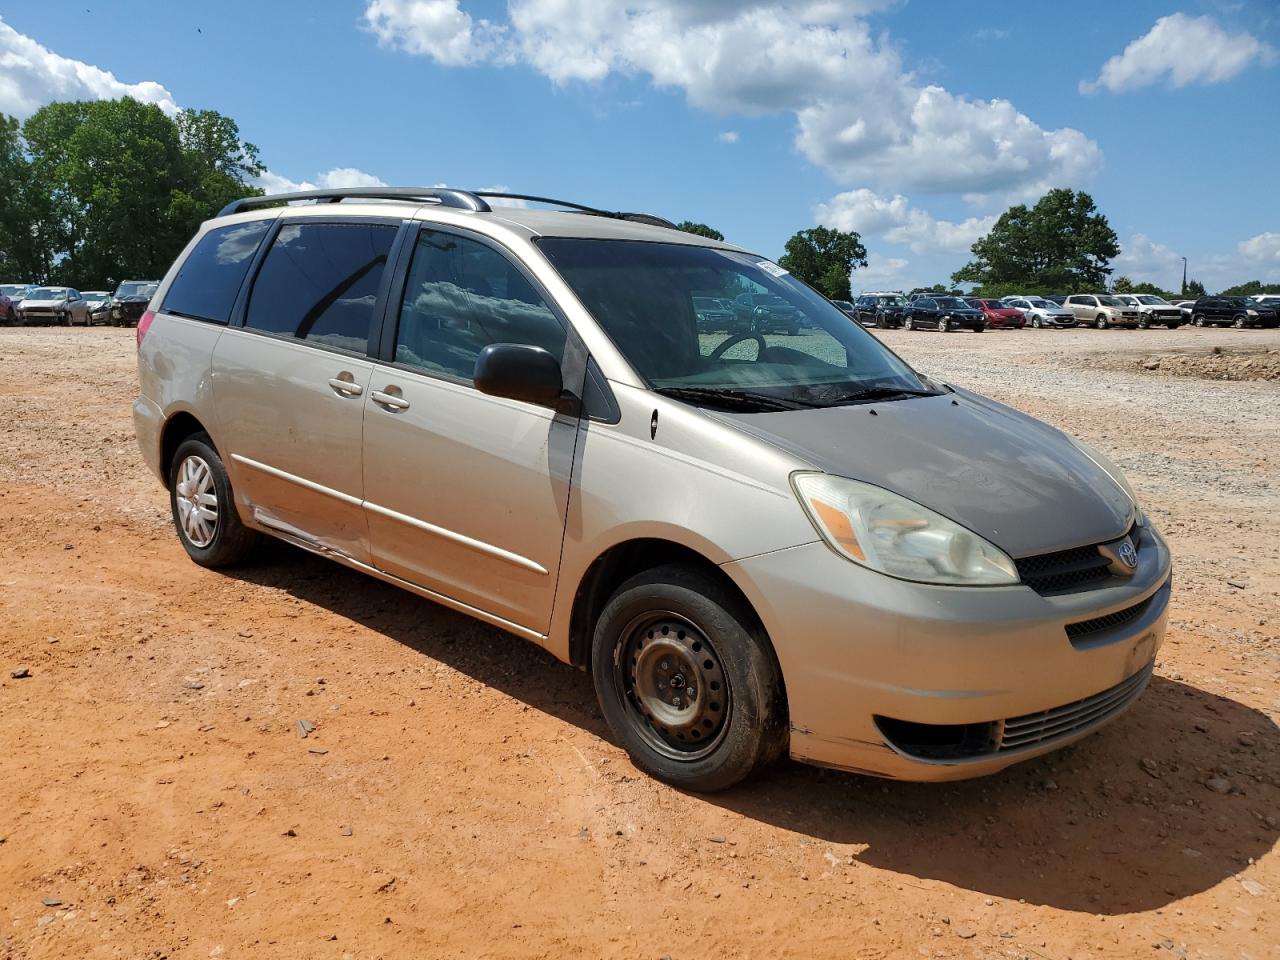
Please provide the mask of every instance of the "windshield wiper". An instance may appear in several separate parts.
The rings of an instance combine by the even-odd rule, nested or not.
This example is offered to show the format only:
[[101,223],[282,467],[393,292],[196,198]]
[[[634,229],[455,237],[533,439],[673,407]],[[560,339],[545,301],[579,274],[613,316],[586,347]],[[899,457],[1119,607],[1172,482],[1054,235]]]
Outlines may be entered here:
[[721,406],[728,409],[763,411],[774,411],[793,410],[818,405],[809,402],[778,397],[746,390],[699,387],[672,387],[656,387],[655,392],[668,397],[693,403],[703,403]]
[[937,391],[929,390],[920,390],[912,388],[878,384],[862,387],[835,395],[822,397],[826,404],[835,405],[849,403],[872,402],[877,400],[912,397],[925,397],[942,395]]

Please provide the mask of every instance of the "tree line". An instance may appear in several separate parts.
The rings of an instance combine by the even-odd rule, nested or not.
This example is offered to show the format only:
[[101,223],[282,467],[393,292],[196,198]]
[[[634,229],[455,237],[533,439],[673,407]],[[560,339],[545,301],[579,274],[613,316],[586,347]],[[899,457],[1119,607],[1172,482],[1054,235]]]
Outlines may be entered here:
[[249,181],[263,171],[256,146],[243,140],[235,121],[215,111],[186,109],[171,117],[153,105],[128,98],[110,101],[55,102],[43,107],[22,123],[0,114],[0,281],[53,283],[87,289],[110,287],[124,279],[155,279],[163,274],[199,226],[232,199],[261,193]]

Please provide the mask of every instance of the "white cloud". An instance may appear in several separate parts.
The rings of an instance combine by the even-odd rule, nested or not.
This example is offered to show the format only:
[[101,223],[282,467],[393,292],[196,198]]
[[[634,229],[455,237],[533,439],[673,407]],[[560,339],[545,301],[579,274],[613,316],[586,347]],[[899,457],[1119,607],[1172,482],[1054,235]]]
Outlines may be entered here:
[[1154,241],[1143,233],[1133,233],[1129,239],[1121,244],[1121,253],[1112,260],[1113,277],[1124,275],[1137,282],[1151,282],[1165,289],[1180,290],[1182,266],[1181,255],[1166,245]]
[[[16,31],[0,18],[0,111],[24,119],[49,102],[57,100],[106,100],[129,96],[143,102],[156,104],[168,115],[176,114],[179,108],[171,93],[159,83],[146,81],[131,84],[120,81],[111,73],[86,63],[56,54],[29,37]],[[137,62],[146,63],[145,56]]]
[[494,58],[500,53],[504,30],[487,20],[476,21],[459,8],[458,0],[370,0],[364,13],[365,26],[378,38],[379,44],[411,53],[430,56],[442,64],[453,66],[467,65]]
[[1280,267],[1280,233],[1265,232],[1242,241],[1238,245],[1238,250],[1240,254],[1249,260],[1269,265],[1273,267]]
[[1175,89],[1198,83],[1206,84],[1217,83],[1231,79],[1252,65],[1269,65],[1277,59],[1276,49],[1247,33],[1229,34],[1210,16],[1192,17],[1179,12],[1159,19],[1148,33],[1128,44],[1122,53],[1111,57],[1103,66],[1096,80],[1080,82],[1080,92],[1091,93],[1103,88],[1114,93],[1131,91],[1163,82]]
[[731,144],[737,143],[739,139],[739,135],[737,131],[728,130],[719,134],[717,139],[722,143]]
[[[902,186],[917,190],[1024,198],[1053,186],[1080,185],[1101,163],[1097,145],[1075,129],[1044,130],[1006,100],[975,101],[915,80],[888,39],[873,36],[864,16],[884,2],[744,0],[509,0],[509,23],[476,22],[452,0],[369,0],[365,17],[384,44],[429,56],[444,64],[525,62],[557,84],[598,81],[611,74],[647,76],[657,87],[681,90],[692,107],[720,114],[751,115],[785,112],[796,116],[798,150],[841,182]],[[429,36],[422,36],[423,6],[445,26]]]
[[903,286],[903,273],[910,263],[906,259],[888,257],[872,252],[868,257],[868,266],[854,270],[851,276],[851,285],[860,291],[893,289]]
[[295,181],[272,171],[268,170],[252,181],[253,185],[262,188],[266,194],[273,194],[321,189],[332,189],[345,187],[388,186],[385,182],[376,176],[356,168],[340,167],[318,174],[314,180]]
[[967,252],[974,241],[988,232],[996,220],[994,216],[969,218],[959,223],[936,219],[925,211],[911,206],[907,198],[900,194],[887,199],[866,188],[860,188],[839,194],[815,209],[815,218],[818,223],[845,231],[853,230],[864,236],[881,237],[890,242],[908,245],[916,253],[939,252]]

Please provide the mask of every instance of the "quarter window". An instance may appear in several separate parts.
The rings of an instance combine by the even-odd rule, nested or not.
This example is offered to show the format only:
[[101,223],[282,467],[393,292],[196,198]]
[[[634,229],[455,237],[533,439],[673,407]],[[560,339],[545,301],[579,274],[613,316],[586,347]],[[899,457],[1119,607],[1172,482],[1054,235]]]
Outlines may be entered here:
[[380,284],[397,228],[386,224],[321,222],[285,224],[276,236],[255,279],[245,321],[246,327],[357,353],[366,353]]
[[[250,263],[271,224],[271,220],[260,220],[213,229],[204,235],[181,266],[166,295],[162,311],[194,319],[226,324]],[[140,291],[125,290],[123,285],[117,295],[124,296]]]
[[490,246],[463,236],[422,229],[413,257],[401,307],[395,355],[396,362],[472,383],[476,359],[483,348],[496,342],[539,346],[558,358],[562,357],[567,336],[563,326],[528,279],[503,255]]

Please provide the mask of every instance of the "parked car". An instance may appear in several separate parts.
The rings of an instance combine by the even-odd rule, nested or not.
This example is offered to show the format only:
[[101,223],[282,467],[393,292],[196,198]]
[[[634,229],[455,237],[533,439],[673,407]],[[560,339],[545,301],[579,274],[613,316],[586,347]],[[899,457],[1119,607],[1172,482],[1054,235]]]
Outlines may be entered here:
[[779,296],[770,294],[744,293],[735,298],[735,307],[738,320],[745,325],[746,329],[759,333],[772,333],[783,332],[794,336],[799,332],[800,315],[795,307]]
[[959,297],[949,296],[933,297],[922,297],[906,304],[903,315],[903,328],[907,330],[934,329],[946,333],[960,328],[982,333],[986,327],[984,315]]
[[1067,295],[1065,294],[1050,294],[1045,296],[1042,298],[1061,306],[1065,303]]
[[899,293],[875,293],[861,295],[855,303],[856,319],[865,326],[873,326],[884,329],[900,327],[907,300]]
[[59,324],[68,325],[83,321],[87,317],[88,307],[78,290],[67,287],[46,287],[35,288],[27,292],[17,310],[20,322],[31,324]]
[[1181,315],[1182,324],[1192,323],[1193,316],[1194,300],[1180,300],[1173,303],[1179,310]]
[[113,300],[112,321],[114,325],[120,325],[125,321],[123,304],[126,299],[135,298],[141,295],[143,291],[149,289],[153,292],[158,285],[158,281],[152,280],[126,280],[119,283],[113,294]]
[[[721,242],[678,232],[647,215],[491,208],[481,194],[441,189],[356,188],[242,199],[205,223],[165,278],[137,330],[140,391],[132,410],[142,455],[168,492],[177,537],[195,564],[222,568],[245,560],[267,534],[519,635],[589,672],[611,734],[642,770],[687,790],[722,790],[785,751],[802,761],[904,779],[944,780],[983,775],[1076,741],[1130,708],[1147,684],[1166,631],[1171,555],[1117,466],[1091,447],[1004,405],[920,374],[811,288],[767,260]],[[789,305],[808,334],[729,333],[712,349],[698,333],[692,300],[712,281],[731,291],[755,286]]]
[[106,324],[110,322],[113,303],[113,295],[107,291],[83,291],[82,296],[87,306],[86,317],[86,325],[99,324]]
[[833,300],[832,303],[846,315],[852,319],[857,319],[855,302],[846,300]]
[[985,319],[988,328],[997,329],[1021,329],[1025,323],[1023,311],[998,299],[975,298],[964,298],[966,303],[981,313]]
[[1117,294],[1116,297],[1124,303],[1137,309],[1140,315],[1138,325],[1139,329],[1145,329],[1154,324],[1163,325],[1170,329],[1175,329],[1183,323],[1181,310],[1161,297],[1147,294]]
[[1252,298],[1238,297],[1221,297],[1205,296],[1197,299],[1192,309],[1194,324],[1199,327],[1229,325],[1239,328],[1252,327],[1273,327],[1280,325],[1276,308],[1268,306]]
[[1098,330],[1116,326],[1135,328],[1139,325],[1140,314],[1137,308],[1126,304],[1115,296],[1105,295],[1074,294],[1067,297],[1062,305],[1072,311],[1078,322],[1086,325],[1093,324]]
[[8,323],[15,323],[18,319],[18,308],[25,295],[33,288],[30,284],[0,284],[0,321]]
[[1070,328],[1078,325],[1074,314],[1066,308],[1047,299],[1035,296],[1005,298],[1005,302],[1012,307],[1023,312],[1024,322],[1034,328]]
[[708,297],[693,297],[693,303],[698,330],[702,333],[729,332],[737,328],[738,324],[732,302],[723,299]]
[[158,283],[144,283],[132,288],[135,292],[121,296],[119,289],[114,293],[112,304],[111,321],[112,325],[136,326],[158,288]]
[[1258,294],[1251,298],[1265,306],[1280,309],[1280,294]]

